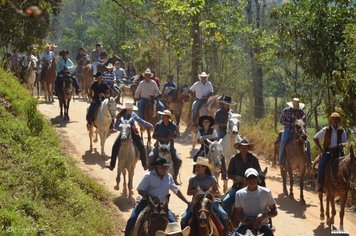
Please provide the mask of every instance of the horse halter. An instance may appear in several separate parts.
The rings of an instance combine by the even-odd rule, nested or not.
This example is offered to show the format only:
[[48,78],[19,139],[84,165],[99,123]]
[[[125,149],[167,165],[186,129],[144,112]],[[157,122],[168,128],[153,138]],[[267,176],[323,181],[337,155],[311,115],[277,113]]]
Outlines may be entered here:
[[298,124],[294,124],[294,133],[298,136],[297,141],[299,141],[304,142],[307,138],[307,136],[304,128],[303,125]]

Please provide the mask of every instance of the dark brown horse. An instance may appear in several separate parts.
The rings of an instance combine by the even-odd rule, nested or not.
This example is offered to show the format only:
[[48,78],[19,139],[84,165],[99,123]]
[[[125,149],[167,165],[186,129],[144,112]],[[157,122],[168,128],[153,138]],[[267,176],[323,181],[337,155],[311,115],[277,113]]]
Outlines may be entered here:
[[209,192],[204,192],[198,189],[199,191],[194,197],[192,203],[192,209],[193,215],[189,225],[191,227],[191,231],[189,235],[194,236],[204,236],[208,235],[215,236],[219,236],[218,230],[212,218],[213,210],[212,208],[214,203],[214,196]]
[[[340,196],[340,229],[343,230],[343,221],[345,209],[345,205],[347,200],[348,193],[350,189],[356,189],[356,158],[354,153],[353,146],[350,146],[350,153],[343,157],[338,158],[329,162],[326,167],[325,170],[323,186],[326,193],[326,208],[327,224],[334,224],[334,219],[336,214],[335,203],[335,197]],[[319,192],[320,210],[320,219],[324,221],[324,214],[323,199],[323,194]],[[331,218],[329,212],[329,202],[331,205]],[[318,160],[315,161],[318,162]]]
[[44,92],[45,100],[50,102],[52,101],[53,102],[54,100],[53,95],[53,91],[54,83],[56,79],[56,62],[54,58],[51,62],[49,62],[46,68],[42,68],[42,70],[45,69],[45,72],[43,78],[39,78],[42,83],[42,87],[44,90]]
[[[159,119],[157,115],[157,107],[158,99],[153,96],[147,101],[143,114],[143,119],[147,121],[153,125],[154,128],[155,124],[159,121]],[[141,135],[141,137],[143,137],[143,133],[145,129],[147,132],[148,137],[147,138],[147,146],[148,148],[151,147],[151,136],[152,128],[148,128],[140,127]]]
[[159,198],[153,198],[149,196],[149,205],[142,211],[137,220],[133,232],[133,236],[150,236],[154,235],[159,230],[165,230],[168,223],[168,204],[170,195],[167,195],[164,203],[160,203]]
[[[288,192],[286,184],[287,178],[287,174],[288,172],[290,182],[290,186],[289,197],[293,199],[294,198],[293,189],[294,180],[293,177],[293,171],[298,170],[299,174],[300,199],[300,200],[303,205],[305,202],[303,193],[304,183],[304,179],[307,166],[305,142],[307,138],[307,134],[305,129],[303,120],[299,119],[295,121],[294,125],[293,137],[289,140],[285,146],[285,166],[281,166],[281,174],[283,181],[283,190],[284,194],[288,196]],[[278,152],[274,156],[276,159],[279,150],[277,148],[274,150]]]
[[62,117],[66,120],[69,120],[69,114],[68,114],[71,97],[73,93],[73,89],[72,82],[70,76],[64,75],[63,76],[63,85],[58,97],[59,102],[60,106],[60,116],[64,116]]
[[189,99],[189,87],[185,84],[181,86],[180,87],[179,85],[177,89],[169,89],[169,88],[164,90],[162,98],[162,101],[167,109],[172,110],[170,111],[174,114],[177,128],[177,133],[179,136],[179,130],[180,118],[181,116],[184,103],[188,101]]

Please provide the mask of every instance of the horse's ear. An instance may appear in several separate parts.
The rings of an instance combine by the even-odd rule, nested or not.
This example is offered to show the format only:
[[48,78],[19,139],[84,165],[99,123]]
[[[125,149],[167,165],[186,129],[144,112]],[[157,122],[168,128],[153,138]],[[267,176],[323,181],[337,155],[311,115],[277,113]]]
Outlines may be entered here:
[[168,142],[167,147],[168,150],[170,150],[170,146],[171,144],[172,143]]
[[148,197],[149,202],[153,207],[157,207],[158,205],[158,203],[157,205],[149,194]]
[[205,140],[207,141],[210,146],[213,142],[208,139]]
[[223,139],[221,137],[218,142],[221,146]]
[[268,170],[268,167],[267,167],[262,171],[263,175],[266,175]]

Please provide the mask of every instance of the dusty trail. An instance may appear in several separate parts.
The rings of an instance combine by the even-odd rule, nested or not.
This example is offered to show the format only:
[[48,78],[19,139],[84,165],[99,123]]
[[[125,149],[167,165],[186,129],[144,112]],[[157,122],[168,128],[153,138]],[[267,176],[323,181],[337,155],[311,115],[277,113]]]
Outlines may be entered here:
[[[108,190],[117,196],[114,201],[117,206],[122,213],[125,219],[129,217],[132,206],[122,195],[122,188],[118,191],[114,190],[116,174],[116,168],[113,172],[104,168],[104,164],[109,160],[111,152],[112,145],[118,133],[114,133],[109,136],[106,142],[105,149],[106,157],[100,157],[100,143],[94,144],[94,152],[89,152],[89,139],[86,127],[85,114],[88,103],[76,98],[75,102],[71,102],[69,113],[70,118],[70,122],[65,122],[59,115],[58,99],[52,104],[43,103],[38,105],[38,109],[42,112],[55,127],[57,131],[65,140],[70,140],[72,148],[69,151],[71,155],[77,162],[78,166],[92,178],[96,179],[99,183],[107,187]],[[305,197],[306,205],[302,206],[298,201],[284,197],[282,193],[282,185],[279,170],[273,169],[269,167],[267,181],[267,185],[272,191],[277,203],[278,211],[278,215],[273,221],[277,229],[275,236],[309,236],[313,235],[320,236],[330,235],[330,232],[325,224],[319,220],[319,202],[316,193],[312,191],[305,191]],[[188,181],[192,173],[191,144],[191,140],[190,136],[185,136],[176,140],[176,148],[183,160],[180,177],[182,184],[180,188],[185,195]],[[346,211],[344,224],[350,235],[356,235],[356,219],[355,214]],[[186,205],[173,194],[169,204],[171,210],[178,216],[184,212]],[[139,161],[136,167],[134,178],[134,186],[136,187],[144,173]],[[293,189],[297,200],[299,200],[299,188],[297,187]],[[337,214],[335,223],[338,225],[339,219]],[[261,161],[262,167],[267,166],[267,164]],[[134,198],[138,196],[134,188],[135,193]]]

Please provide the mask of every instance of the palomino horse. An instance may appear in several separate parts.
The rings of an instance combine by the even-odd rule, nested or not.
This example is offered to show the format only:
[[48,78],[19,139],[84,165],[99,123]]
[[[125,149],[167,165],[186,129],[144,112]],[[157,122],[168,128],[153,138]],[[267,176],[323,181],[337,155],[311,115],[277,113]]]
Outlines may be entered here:
[[63,116],[65,120],[69,120],[69,113],[68,115],[70,102],[71,101],[71,97],[73,93],[73,88],[72,84],[71,77],[66,75],[63,75],[63,85],[58,96],[59,103],[60,107],[60,116]]
[[[214,116],[216,112],[219,108],[219,100],[221,96],[217,95],[212,95],[214,96],[210,96],[206,102],[204,102],[204,103],[200,109],[197,116],[197,120],[193,121],[191,121],[192,123],[192,140],[193,148],[195,148],[196,140],[196,136],[198,129],[198,118],[201,116],[206,115],[214,117]],[[193,109],[195,101],[193,102],[192,107]]]
[[[326,193],[326,208],[327,224],[334,224],[334,219],[336,214],[335,203],[335,197],[340,196],[340,230],[343,230],[343,221],[345,209],[345,205],[347,200],[348,194],[349,189],[356,189],[356,158],[354,153],[353,146],[350,146],[350,150],[349,154],[343,157],[338,158],[333,161],[330,160],[325,169],[324,180],[323,186]],[[324,210],[322,198],[323,198],[322,193],[319,193],[320,207],[320,219],[324,221]],[[331,205],[331,218],[329,212],[329,202]],[[314,162],[318,162],[317,160]]]
[[40,79],[43,85],[42,88],[44,88],[44,92],[45,100],[51,102],[51,101],[54,102],[53,93],[53,86],[56,79],[56,62],[54,58],[51,62],[49,62],[46,68],[42,68],[42,70],[44,69],[46,70],[44,75],[42,79],[41,77]]
[[177,133],[179,136],[179,128],[180,120],[184,103],[185,102],[189,100],[189,87],[185,84],[181,86],[180,86],[176,89],[169,88],[165,90],[164,91],[163,95],[162,100],[164,104],[167,109],[171,110],[175,117],[175,120],[177,128]]
[[[154,127],[159,120],[157,114],[157,107],[158,99],[156,99],[153,95],[146,103],[145,110],[144,108],[143,115],[143,119],[147,121],[153,125]],[[147,141],[147,148],[150,148],[151,146],[151,136],[152,128],[145,128],[140,126],[141,137],[143,137],[143,134],[144,130],[147,130],[147,136],[148,134]]]
[[91,94],[90,87],[93,81],[93,72],[92,65],[89,63],[87,63],[83,66],[82,71],[82,72],[79,77],[80,78],[79,80],[81,84],[82,94],[83,98],[87,100],[88,100],[91,98]]
[[[294,185],[293,176],[293,170],[298,170],[299,172],[300,199],[302,204],[306,204],[305,203],[303,192],[304,184],[304,178],[307,166],[305,142],[307,138],[306,130],[305,129],[303,120],[299,119],[295,121],[294,126],[293,137],[289,140],[285,146],[285,166],[281,166],[281,174],[283,181],[283,191],[285,195],[288,195],[288,192],[286,184],[287,178],[287,172],[290,180],[290,188],[289,197],[293,199],[294,198],[293,189],[293,183]],[[275,154],[275,157],[279,155]]]
[[34,63],[36,63],[32,60],[30,60],[28,64],[27,68],[25,72],[24,79],[28,90],[31,91],[31,92],[33,96],[33,91],[35,86],[36,78],[36,69],[34,67]]
[[122,173],[124,179],[123,188],[123,192],[125,196],[127,195],[126,180],[126,169],[128,173],[128,179],[129,201],[135,201],[132,197],[133,193],[133,177],[136,164],[139,158],[139,152],[132,141],[130,120],[125,120],[121,117],[122,121],[119,127],[121,128],[120,139],[121,143],[120,150],[118,154],[118,166],[115,189],[119,191],[120,177]]
[[[105,155],[104,148],[105,142],[107,137],[109,133],[110,125],[112,121],[112,117],[114,117],[116,112],[116,103],[115,98],[105,98],[101,103],[98,109],[95,119],[93,123],[89,125],[87,125],[87,128],[89,132],[90,145],[90,149],[91,151],[93,147],[92,142],[96,143],[98,139],[98,134],[99,132],[101,143],[101,155]],[[93,141],[94,130],[95,128],[95,137]]]
[[218,230],[212,218],[214,200],[214,196],[209,192],[211,191],[204,192],[200,190],[194,197],[192,203],[192,209],[193,215],[190,223],[191,231],[189,235],[194,236],[204,236],[208,235],[215,236],[219,236]]
[[136,222],[135,226],[133,230],[133,236],[150,236],[154,235],[159,230],[165,230],[167,226],[168,222],[168,204],[170,196],[169,193],[162,204],[158,198],[152,198],[150,195],[148,198],[149,204],[140,214]]
[[222,164],[221,160],[223,156],[223,149],[221,143],[222,143],[222,139],[221,139],[218,141],[211,141],[207,139],[207,141],[209,144],[209,151],[207,155],[207,160],[208,158],[209,162],[214,168],[212,171],[212,174],[216,177],[217,181],[219,180],[219,176],[221,171]]
[[[223,155],[225,159],[225,162],[226,170],[228,170],[229,164],[233,155],[236,153],[236,149],[234,148],[234,144],[241,141],[241,138],[239,134],[239,127],[241,115],[236,113],[229,113],[229,118],[228,118],[226,134],[222,139],[222,143],[221,143],[223,151]],[[227,190],[228,186],[227,187],[228,181],[229,180],[224,180],[224,184],[223,188],[224,192]]]

